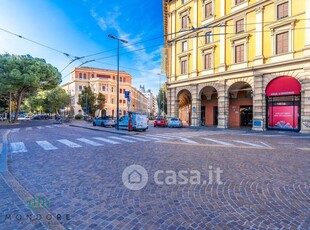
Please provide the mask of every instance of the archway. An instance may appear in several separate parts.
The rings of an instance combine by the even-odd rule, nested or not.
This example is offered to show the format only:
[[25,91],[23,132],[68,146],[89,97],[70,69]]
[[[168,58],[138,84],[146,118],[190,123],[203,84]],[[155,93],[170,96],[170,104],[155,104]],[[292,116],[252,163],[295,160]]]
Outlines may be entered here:
[[209,126],[217,126],[218,124],[218,95],[217,91],[214,87],[210,86],[207,86],[202,89],[200,94],[201,106],[201,114],[200,118],[202,122],[202,125]]
[[229,95],[229,127],[252,127],[253,119],[253,90],[251,86],[247,83],[245,82],[237,82],[230,86],[230,87],[228,91]]
[[192,105],[192,100],[191,93],[187,90],[182,90],[178,95],[178,112],[179,118],[183,121],[187,122],[188,125],[191,125]]
[[301,112],[301,86],[299,82],[295,78],[288,76],[282,76],[274,79],[267,85],[266,90],[266,99],[267,129],[273,129],[294,130],[299,131],[301,127],[300,110]]

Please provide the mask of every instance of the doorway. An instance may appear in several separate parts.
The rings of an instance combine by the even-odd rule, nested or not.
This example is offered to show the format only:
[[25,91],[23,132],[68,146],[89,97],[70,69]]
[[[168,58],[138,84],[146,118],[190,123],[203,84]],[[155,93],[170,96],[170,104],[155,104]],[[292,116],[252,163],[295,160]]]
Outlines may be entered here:
[[216,126],[218,125],[218,106],[214,106],[216,107],[213,107],[213,125]]
[[240,126],[246,127],[247,126],[252,126],[253,118],[253,106],[251,105],[247,105],[249,106],[240,106],[240,122],[241,122]]

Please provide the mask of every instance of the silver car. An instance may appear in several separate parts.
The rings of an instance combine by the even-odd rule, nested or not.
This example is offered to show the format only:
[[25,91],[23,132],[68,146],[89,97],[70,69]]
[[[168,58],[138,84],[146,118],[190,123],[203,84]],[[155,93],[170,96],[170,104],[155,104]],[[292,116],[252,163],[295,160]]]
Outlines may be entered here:
[[168,123],[168,126],[169,128],[174,127],[183,127],[182,122],[182,120],[178,118],[174,117],[175,118],[171,118]]
[[109,126],[113,127],[115,126],[115,122],[112,116],[103,116],[105,117],[96,118],[93,122],[93,126],[100,126],[104,127]]

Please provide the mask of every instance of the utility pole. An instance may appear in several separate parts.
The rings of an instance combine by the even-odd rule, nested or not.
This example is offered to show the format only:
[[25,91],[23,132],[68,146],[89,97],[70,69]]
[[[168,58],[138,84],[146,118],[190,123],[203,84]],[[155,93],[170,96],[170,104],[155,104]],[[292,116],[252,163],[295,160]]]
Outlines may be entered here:
[[9,123],[11,123],[12,111],[11,98],[11,91],[9,94]]

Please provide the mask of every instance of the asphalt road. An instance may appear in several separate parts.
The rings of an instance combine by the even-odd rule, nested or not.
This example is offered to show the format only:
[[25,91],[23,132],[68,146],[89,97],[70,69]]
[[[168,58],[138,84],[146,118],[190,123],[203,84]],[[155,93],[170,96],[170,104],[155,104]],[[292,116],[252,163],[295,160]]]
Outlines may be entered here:
[[[74,127],[66,125],[42,124],[38,126],[14,128],[9,136],[9,170],[11,174],[2,174],[0,190],[1,204],[0,229],[31,228],[44,229],[44,226],[50,229],[70,228],[75,229],[260,229],[310,229],[310,194],[309,189],[310,137],[284,132],[268,132],[260,133],[241,130],[227,130],[150,128],[146,131],[132,135],[121,135]],[[26,218],[31,213],[28,200],[40,196],[39,207],[32,207],[34,219]],[[145,171],[138,167],[129,169],[128,175],[123,171],[130,165],[141,165]],[[42,198],[48,205],[42,205]],[[110,127],[101,129],[112,131]],[[43,216],[39,221],[38,215]]]

